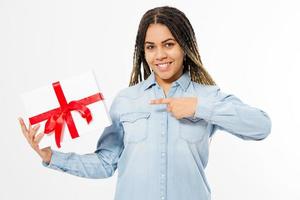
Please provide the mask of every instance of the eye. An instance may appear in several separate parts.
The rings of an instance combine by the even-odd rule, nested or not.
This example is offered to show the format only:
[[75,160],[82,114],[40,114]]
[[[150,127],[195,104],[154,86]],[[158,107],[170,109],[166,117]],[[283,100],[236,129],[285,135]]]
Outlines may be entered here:
[[154,46],[153,45],[149,45],[145,47],[147,48],[146,49],[150,50],[154,48]]
[[168,48],[174,46],[174,43],[167,43],[164,45]]

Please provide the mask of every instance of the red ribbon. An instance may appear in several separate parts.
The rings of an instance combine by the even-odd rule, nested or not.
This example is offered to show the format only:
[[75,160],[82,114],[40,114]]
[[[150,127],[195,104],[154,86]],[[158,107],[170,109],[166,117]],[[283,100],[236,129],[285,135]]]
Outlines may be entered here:
[[89,109],[86,105],[88,105],[104,99],[102,93],[97,93],[88,97],[75,101],[67,102],[60,84],[58,81],[52,84],[58,100],[59,101],[60,107],[53,109],[33,117],[29,118],[30,123],[31,125],[36,124],[42,121],[47,120],[44,131],[45,135],[55,131],[55,141],[58,148],[62,147],[60,144],[62,136],[62,130],[65,121],[67,125],[72,139],[79,137],[79,135],[74,122],[72,116],[70,112],[73,111],[78,111],[82,117],[86,119],[89,124],[92,119],[91,111]]

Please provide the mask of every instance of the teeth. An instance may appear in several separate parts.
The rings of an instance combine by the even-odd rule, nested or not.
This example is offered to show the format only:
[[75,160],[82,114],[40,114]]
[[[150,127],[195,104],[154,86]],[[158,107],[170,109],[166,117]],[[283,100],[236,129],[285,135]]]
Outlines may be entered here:
[[159,67],[166,68],[171,62],[168,63],[158,64]]

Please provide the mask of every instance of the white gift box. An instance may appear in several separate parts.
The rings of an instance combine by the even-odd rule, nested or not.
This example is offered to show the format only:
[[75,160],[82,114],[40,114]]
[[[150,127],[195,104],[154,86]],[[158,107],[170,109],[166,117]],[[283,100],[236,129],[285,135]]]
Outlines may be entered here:
[[[79,137],[92,132],[102,133],[103,129],[112,124],[105,102],[103,95],[100,90],[95,77],[93,71],[89,71],[89,72],[61,81],[47,85],[21,95],[22,101],[24,102],[26,113],[26,117],[31,120],[44,113],[47,119],[42,118],[34,121],[39,121],[40,127],[39,132],[43,132],[45,130],[45,126],[49,116],[54,114],[59,115],[61,114],[61,110],[65,110],[65,117],[70,113],[69,119],[63,121],[63,128],[61,132],[60,143],[63,148],[63,142],[67,142],[73,140],[76,142],[76,138],[72,138],[71,134],[76,135],[74,130],[70,130],[69,126],[75,126]],[[89,110],[93,119],[88,124],[86,119],[76,110],[66,111],[66,109],[61,109],[68,107],[72,101],[78,103]],[[42,148],[50,146],[56,148],[58,147],[55,138],[55,131],[50,132],[52,133],[45,134],[39,145]],[[84,104],[82,100],[88,97],[99,98],[90,104],[89,99]],[[59,88],[61,88],[61,94],[58,93]],[[73,119],[74,123],[70,122],[70,118]],[[61,99],[65,98],[65,102]],[[39,120],[44,119],[43,122]]]

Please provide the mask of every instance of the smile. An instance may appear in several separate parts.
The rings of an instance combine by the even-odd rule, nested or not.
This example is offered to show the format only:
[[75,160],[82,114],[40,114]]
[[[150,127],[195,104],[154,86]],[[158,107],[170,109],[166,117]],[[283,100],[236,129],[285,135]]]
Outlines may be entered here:
[[166,63],[162,63],[156,64],[157,68],[160,72],[166,72],[170,70],[172,68],[170,67],[173,62],[164,62]]
[[156,66],[158,66],[160,68],[166,68],[173,62],[168,62],[164,63],[156,64]]

